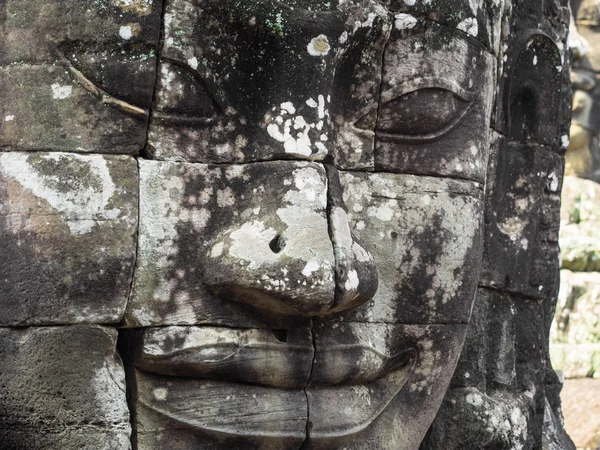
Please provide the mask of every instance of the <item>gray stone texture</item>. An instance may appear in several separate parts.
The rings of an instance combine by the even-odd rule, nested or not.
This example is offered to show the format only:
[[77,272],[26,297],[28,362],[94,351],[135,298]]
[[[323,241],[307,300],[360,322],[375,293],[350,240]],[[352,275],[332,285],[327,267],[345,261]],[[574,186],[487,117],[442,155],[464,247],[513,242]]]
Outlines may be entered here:
[[547,341],[557,295],[559,197],[570,106],[567,97],[569,63],[565,48],[568,14],[564,1],[432,0],[288,0],[66,0],[0,2],[0,252],[10,257],[0,260],[0,447],[11,449],[124,449],[403,450],[571,448],[560,424],[559,382],[549,363]]
[[131,429],[125,391],[125,374],[120,357],[116,354],[117,330],[94,325],[75,325],[58,327],[7,328],[0,329],[0,434],[1,448],[8,450],[77,449],[100,450],[129,450]]
[[39,151],[43,150],[103,153],[136,153],[145,146],[146,125],[155,79],[156,53],[160,30],[161,2],[109,0],[88,1],[72,0],[48,0],[41,4],[36,0],[9,0],[1,5],[0,52],[0,88],[3,100],[0,109],[0,150]]
[[562,428],[559,393],[561,384],[549,361],[548,344],[558,288],[559,251],[558,232],[563,159],[570,116],[570,98],[562,93],[568,85],[569,61],[564,49],[569,16],[565,1],[506,3],[504,7],[507,14],[501,28],[500,66],[486,185],[486,209],[482,273],[464,347],[449,389],[436,418],[421,446],[422,450],[478,448],[511,449],[575,449],[573,444]]
[[86,323],[114,323],[121,321],[128,298],[136,250],[138,179],[136,160],[126,156],[81,155],[57,152],[40,153],[8,152],[0,154],[0,250],[4,257],[0,259],[0,325],[11,326]]

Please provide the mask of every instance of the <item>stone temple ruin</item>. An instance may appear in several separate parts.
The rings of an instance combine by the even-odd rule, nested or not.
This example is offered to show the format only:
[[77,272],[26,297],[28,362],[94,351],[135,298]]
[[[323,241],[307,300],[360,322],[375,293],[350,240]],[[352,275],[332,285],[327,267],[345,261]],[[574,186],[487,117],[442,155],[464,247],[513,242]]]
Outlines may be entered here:
[[9,0],[0,2],[0,234],[0,449],[358,449],[573,449],[562,428],[559,394],[561,385],[548,360],[548,336],[557,298],[559,205],[571,107],[567,39],[570,9],[564,0],[106,0]]

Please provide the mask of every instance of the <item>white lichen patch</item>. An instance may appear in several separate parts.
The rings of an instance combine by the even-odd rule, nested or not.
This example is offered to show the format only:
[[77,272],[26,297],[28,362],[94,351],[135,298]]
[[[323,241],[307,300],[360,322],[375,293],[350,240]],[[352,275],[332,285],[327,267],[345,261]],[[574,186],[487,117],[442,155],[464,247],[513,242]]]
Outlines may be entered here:
[[344,285],[344,288],[348,291],[349,291],[356,289],[359,285],[359,280],[357,272],[354,270],[352,270],[348,273],[348,277]]
[[344,31],[340,36],[338,39],[338,43],[343,45],[344,44],[347,42],[349,36],[347,31]]
[[326,35],[322,34],[312,39],[307,46],[308,53],[312,56],[326,56],[329,52],[331,48],[328,39]]
[[[122,211],[114,208],[107,208],[110,200],[117,191],[104,157],[100,156],[83,156],[75,154],[68,154],[57,153],[37,155],[33,163],[29,154],[15,153],[4,153],[0,158],[0,169],[6,177],[14,179],[26,190],[30,192],[35,196],[46,201],[57,212],[73,234],[82,234],[89,233],[98,221],[116,219]],[[62,157],[69,162],[75,162],[88,172],[86,181],[77,179],[77,174],[73,174],[75,180],[69,183],[68,188],[62,186],[64,173],[59,172],[45,172],[43,168],[45,160],[51,163],[60,163]]]
[[302,276],[303,274],[306,278],[307,277],[311,276],[313,272],[317,271],[320,267],[320,262],[314,259],[309,261],[308,261],[302,271]]
[[188,59],[187,60],[187,64],[194,70],[196,70],[198,67],[198,61],[196,57],[192,57]]
[[394,16],[395,18],[394,24],[395,28],[400,30],[411,29],[415,27],[417,23],[417,19],[413,16],[408,14],[400,13]]
[[153,389],[153,395],[155,399],[159,401],[163,401],[167,399],[168,394],[168,390],[165,388],[157,388]]
[[457,29],[461,30],[474,37],[477,37],[478,33],[478,23],[476,18],[466,18],[457,25]]
[[319,101],[318,103],[311,98],[306,101],[307,105],[316,110],[319,121],[310,122],[302,115],[296,114],[297,109],[291,101],[283,102],[279,105],[279,115],[272,114],[277,110],[274,106],[272,113],[265,114],[266,130],[270,137],[279,142],[283,143],[285,153],[301,157],[318,159],[327,154],[328,150],[324,144],[328,139],[324,133],[318,135],[313,131],[314,129],[321,130],[323,126],[323,119],[329,114],[325,107],[325,102],[323,94],[318,96]]
[[370,206],[367,210],[367,214],[372,217],[375,217],[381,221],[391,221],[394,216],[395,208],[397,206],[397,202],[394,200],[389,200],[384,204],[374,206]]
[[124,40],[130,40],[133,36],[133,30],[131,26],[129,25],[125,25],[120,27],[119,32],[119,36]]
[[217,190],[217,205],[222,208],[227,207],[232,207],[235,203],[235,198],[232,189],[228,187],[222,190]]
[[5,118],[5,122],[9,122],[14,120],[15,118],[15,116],[13,115],[7,115]]
[[211,250],[210,255],[212,258],[217,258],[222,256],[224,247],[224,243],[223,242],[219,242],[213,246]]
[[269,243],[277,233],[273,228],[267,228],[263,222],[254,219],[253,221],[244,223],[241,227],[230,234],[231,244],[228,250],[230,256],[247,261],[249,269],[255,269],[267,263],[273,263],[279,259],[278,255],[272,252],[257,252],[256,249],[263,248],[268,248]]
[[482,406],[484,402],[483,398],[480,394],[476,392],[472,392],[472,393],[467,394],[466,399],[465,399],[467,403],[473,406],[477,407]]
[[72,86],[68,85],[60,85],[59,83],[55,83],[51,85],[54,100],[55,99],[64,99],[69,98],[72,94]]

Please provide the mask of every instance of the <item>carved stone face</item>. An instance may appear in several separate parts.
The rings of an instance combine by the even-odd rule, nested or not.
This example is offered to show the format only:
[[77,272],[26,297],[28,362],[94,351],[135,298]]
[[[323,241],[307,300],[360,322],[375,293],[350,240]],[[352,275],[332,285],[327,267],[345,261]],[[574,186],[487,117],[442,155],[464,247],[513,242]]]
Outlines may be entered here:
[[[345,448],[417,449],[443,397],[460,354],[478,279],[482,248],[483,188],[486,176],[495,65],[494,49],[498,39],[493,6],[474,1],[428,2],[352,0],[341,1],[170,0],[165,3],[162,46],[157,54],[158,78],[151,110],[145,155],[139,158],[139,221],[137,254],[132,286],[123,324],[128,343],[120,352],[130,366],[128,382],[135,421],[134,438],[139,449]],[[138,131],[143,102],[121,85],[119,93],[104,86],[113,99],[105,105],[128,117],[114,126],[126,135],[128,126]],[[59,57],[82,83],[88,62],[71,57],[78,49],[62,45]],[[133,25],[122,25],[118,31],[135,53],[146,38]],[[19,178],[22,155],[3,169],[6,177]],[[56,80],[55,98],[72,95]],[[148,9],[149,1],[116,2]],[[126,195],[126,188],[112,184],[112,189]],[[140,64],[139,74],[152,66]]]
[[481,248],[482,197],[486,170],[494,59],[476,39],[475,17],[457,29],[414,17],[409,11],[393,13],[377,2],[303,2],[287,6],[273,1],[170,2],[165,11],[165,42],[160,59],[158,88],[149,130],[150,155],[164,161],[140,160],[141,193],[139,258],[126,320],[130,327],[146,327],[135,343],[140,448],[160,448],[163,442],[182,441],[181,449],[205,444],[209,448],[296,448],[305,441],[306,448],[387,448],[417,448],[447,387],[462,345],[477,282]]

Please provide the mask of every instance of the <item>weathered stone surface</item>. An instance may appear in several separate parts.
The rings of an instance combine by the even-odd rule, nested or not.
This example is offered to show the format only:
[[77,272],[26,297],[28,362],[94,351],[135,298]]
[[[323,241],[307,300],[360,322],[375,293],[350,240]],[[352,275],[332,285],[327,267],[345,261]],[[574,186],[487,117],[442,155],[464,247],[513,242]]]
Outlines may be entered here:
[[[351,161],[361,167],[372,167],[373,121],[364,130],[355,128],[354,123],[378,105],[382,47],[394,17],[376,1],[325,2],[313,0],[294,1],[289,9],[272,0],[239,2],[232,0],[217,2],[207,1],[169,0],[165,7],[165,39],[161,53],[155,109],[149,129],[149,148],[157,159],[175,159],[207,163],[216,162],[241,162],[287,158],[321,160],[332,154],[334,142],[354,147]],[[343,132],[334,138],[334,120],[339,123]],[[341,150],[340,156],[348,156],[348,150]],[[342,81],[336,82],[338,72]]]
[[[161,162],[141,162],[140,244],[132,297],[125,320],[132,326],[179,324],[223,324],[233,326],[265,326],[263,319],[266,315],[276,322],[290,316],[327,314],[329,310],[343,310],[369,299],[362,293],[375,291],[377,284],[371,257],[352,237],[342,205],[327,212],[327,175],[323,165],[305,162],[268,162],[245,165],[208,165]],[[262,314],[252,313],[248,306]],[[338,294],[340,290],[353,295]]]
[[501,137],[494,142],[496,155],[494,163],[497,176],[487,187],[486,199],[487,203],[485,246],[481,281],[482,285],[539,298],[551,298],[556,285],[558,267],[558,234],[562,165],[562,158],[543,146],[513,142]]
[[302,389],[308,383],[313,363],[314,351],[310,329],[275,330],[255,329],[239,329],[212,327],[169,326],[171,327],[147,328],[139,331],[127,332],[130,336],[133,363],[138,369],[163,375],[182,377],[193,377],[291,389]]
[[500,51],[501,29],[501,17],[506,7],[502,2],[470,2],[466,0],[451,0],[423,2],[416,2],[400,0],[383,0],[382,3],[391,11],[395,13],[401,13],[441,24],[449,28],[458,30],[479,41],[492,53],[496,54]]
[[473,300],[472,294],[477,282],[477,271],[463,271],[464,267],[478,268],[481,255],[482,187],[476,182],[408,175],[341,172],[341,180],[351,228],[356,237],[373,256],[379,273],[379,288],[370,302],[339,317],[340,320],[397,323],[467,323]]
[[177,378],[152,375],[135,369],[135,430],[138,450],[152,450],[158,448],[191,449],[211,449],[222,448],[240,450],[254,447],[269,450],[299,448],[305,437],[307,414],[305,393],[301,390],[287,390],[196,378]]
[[[335,288],[333,248],[328,233],[326,186],[326,174],[323,166],[312,163],[281,162],[259,163],[246,166],[216,166],[141,161],[140,239],[137,267],[126,322],[133,325],[195,324],[260,325],[259,319],[240,303],[231,300],[252,295],[260,302],[270,302],[262,308],[276,307],[275,313],[295,307],[302,308],[301,301],[325,305],[332,301]],[[288,300],[279,306],[271,300],[270,292],[283,293]],[[230,290],[221,294],[227,301],[220,300],[218,290]]]
[[467,448],[474,448],[520,449],[529,448],[533,443],[529,441],[528,424],[531,419],[527,398],[517,398],[511,394],[498,391],[487,394],[473,387],[458,389],[453,389],[449,391],[438,413],[437,419],[424,443],[422,448],[460,450]]
[[117,335],[116,330],[92,325],[16,329],[0,328],[0,359],[2,363],[0,371],[0,440],[2,449],[54,449],[125,450],[130,448],[130,431],[129,416],[125,395],[125,374],[120,360],[115,351]]
[[[418,448],[426,430],[423,424],[428,423],[447,389],[446,382],[454,370],[466,329],[465,325],[410,325],[363,323],[334,323],[320,320],[315,327],[315,363],[307,391],[309,416],[307,449],[407,449]],[[336,405],[336,414],[331,415],[332,405]]]
[[555,426],[561,419],[559,395],[561,384],[549,363],[547,352],[549,323],[547,317],[552,314],[553,308],[547,308],[544,302],[534,301],[512,294],[480,287],[462,353],[448,391],[436,418],[421,446],[422,450],[447,448],[452,449],[475,448],[522,449],[537,449],[550,442],[560,442],[564,450],[574,448],[566,435]]
[[[176,0],[12,1],[0,8],[0,84],[6,97],[0,109],[0,147],[5,150],[52,150],[133,154],[147,144],[139,161],[141,177],[128,157],[101,159],[125,181],[112,183],[134,212],[140,208],[139,253],[120,351],[126,360],[134,449],[368,449],[415,450],[426,433],[451,379],[467,329],[484,252],[484,277],[465,354],[452,381],[452,390],[423,448],[538,449],[551,444],[569,448],[569,441],[556,439],[560,422],[559,382],[548,362],[547,340],[556,294],[558,196],[567,128],[566,1],[319,0]],[[136,213],[113,218],[114,205],[87,194],[88,175],[61,152],[43,161],[66,161],[52,182],[65,188],[87,215],[68,215],[37,191],[23,198],[28,183],[12,172],[4,196],[17,195],[19,220],[34,250],[66,271],[93,278],[78,291],[67,276],[31,284],[41,270],[22,270],[8,286],[30,296],[14,325],[36,320],[119,321],[128,289]],[[41,448],[128,448],[120,418],[114,440],[106,428],[69,438],[69,426],[47,427],[47,434],[14,427],[8,445]],[[67,313],[47,318],[34,307],[36,296],[58,305],[89,288],[95,292]],[[82,226],[92,226],[90,245],[68,252]],[[66,356],[63,372],[76,373],[77,352]],[[65,327],[76,347],[98,348]],[[6,229],[15,230],[12,209],[7,210]],[[35,359],[55,362],[53,348]],[[47,404],[71,414],[58,400]],[[122,411],[123,393],[112,407]],[[114,258],[125,265],[108,270]],[[42,207],[44,222],[33,220]],[[27,405],[18,411],[27,421]]]
[[64,153],[31,153],[11,152],[0,154],[0,251],[4,256],[0,261],[0,279],[4,280],[0,288],[0,324],[14,326],[39,324],[100,323],[118,322],[123,316],[131,281],[136,245],[135,241],[137,222],[137,166],[134,159],[126,156],[86,156]]
[[460,32],[451,32],[447,28],[408,16],[415,22],[406,23],[404,17],[397,19],[384,54],[381,105],[377,113],[375,156],[375,169],[379,171],[444,176],[484,182],[485,178],[489,144],[487,133],[478,133],[488,123],[491,107],[495,63],[492,55]]
[[107,153],[134,153],[143,148],[145,141],[147,116],[153,93],[156,64],[156,51],[160,28],[161,6],[159,1],[87,0],[48,0],[42,5],[36,0],[7,1],[2,7],[0,38],[0,89],[4,98],[0,107],[0,150],[50,150]]

